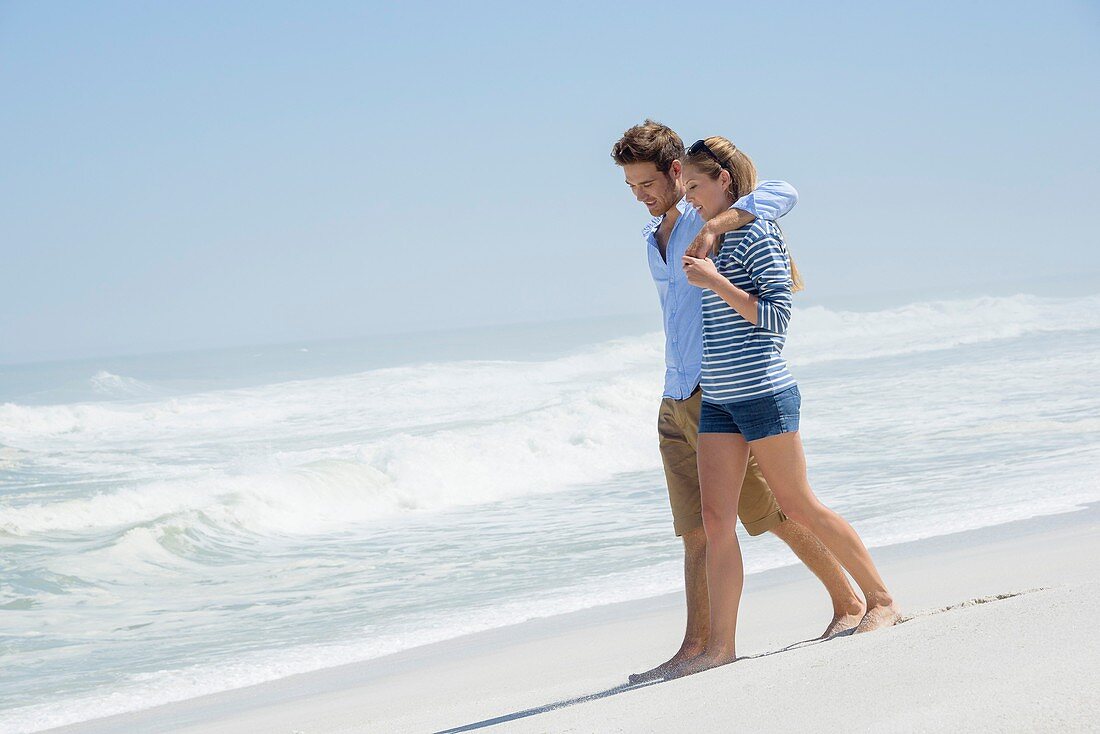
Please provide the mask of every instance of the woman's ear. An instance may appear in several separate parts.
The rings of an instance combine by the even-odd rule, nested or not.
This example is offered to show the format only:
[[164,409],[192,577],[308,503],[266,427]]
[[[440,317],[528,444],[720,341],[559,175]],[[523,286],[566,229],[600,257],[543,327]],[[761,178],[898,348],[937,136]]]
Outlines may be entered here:
[[732,182],[732,177],[728,171],[724,168],[721,168],[719,175],[719,182],[723,188],[728,191]]

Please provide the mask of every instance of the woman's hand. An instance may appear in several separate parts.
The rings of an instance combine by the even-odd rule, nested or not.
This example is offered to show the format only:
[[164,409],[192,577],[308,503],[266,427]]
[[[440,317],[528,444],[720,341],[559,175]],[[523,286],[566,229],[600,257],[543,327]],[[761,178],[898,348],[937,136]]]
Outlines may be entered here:
[[714,284],[726,279],[719,274],[713,261],[708,258],[698,258],[686,255],[682,258],[684,271],[690,284],[702,288],[709,288],[713,290]]

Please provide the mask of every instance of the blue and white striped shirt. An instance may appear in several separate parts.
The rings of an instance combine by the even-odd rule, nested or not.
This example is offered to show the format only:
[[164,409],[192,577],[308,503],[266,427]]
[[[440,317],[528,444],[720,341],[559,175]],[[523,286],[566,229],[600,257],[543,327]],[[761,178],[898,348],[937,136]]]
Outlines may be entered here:
[[725,235],[715,262],[718,272],[739,288],[758,298],[756,326],[748,321],[713,291],[704,288],[702,293],[703,329],[702,387],[704,400],[713,403],[741,402],[777,393],[796,384],[781,354],[792,309],[792,280],[789,256],[780,227],[773,221],[760,219]]
[[[642,232],[647,243],[648,259],[653,280],[657,288],[663,315],[665,339],[665,364],[664,397],[680,400],[687,399],[699,385],[703,351],[701,290],[688,282],[682,267],[682,258],[687,248],[705,224],[697,210],[682,199],[677,205],[680,214],[670,234],[666,254],[662,256],[655,234],[664,216],[654,217]],[[732,207],[748,212],[758,219],[776,219],[786,214],[797,203],[797,191],[784,181],[762,181],[754,191],[738,200]]]

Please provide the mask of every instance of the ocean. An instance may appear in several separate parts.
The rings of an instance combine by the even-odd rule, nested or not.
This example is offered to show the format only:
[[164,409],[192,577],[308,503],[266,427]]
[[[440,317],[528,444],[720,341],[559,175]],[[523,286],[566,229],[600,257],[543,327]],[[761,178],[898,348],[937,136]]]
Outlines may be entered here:
[[[459,635],[682,588],[681,547],[673,533],[654,430],[663,374],[663,342],[652,321],[623,319],[579,324],[511,327],[341,342],[0,366],[0,729],[28,732],[367,659]],[[1100,296],[1060,298],[1021,295],[917,303],[871,312],[796,308],[786,353],[803,395],[802,431],[814,490],[876,547],[1073,510],[1100,499]],[[779,541],[767,536],[742,542],[749,573],[797,562]]]

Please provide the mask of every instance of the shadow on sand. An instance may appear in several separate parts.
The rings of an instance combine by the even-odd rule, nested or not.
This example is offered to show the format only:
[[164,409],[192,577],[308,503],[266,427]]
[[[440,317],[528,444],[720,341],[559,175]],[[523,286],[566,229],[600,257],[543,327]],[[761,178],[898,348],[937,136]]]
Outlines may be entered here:
[[[627,683],[598,692],[542,705],[464,725],[439,731],[433,734],[457,734],[467,732],[529,717],[581,703],[588,702],[671,681],[676,678],[659,679],[636,683]],[[849,630],[827,639],[813,638],[796,642],[780,649],[739,658],[737,662],[762,658],[851,635],[853,631]]]
[[[528,717],[585,702],[596,700],[661,683],[665,683],[676,678],[661,679],[621,685],[602,691],[566,700],[559,701],[440,731],[434,734],[458,734]],[[1038,591],[1044,591],[1045,587],[1024,590],[971,599],[964,602],[903,617],[897,621],[899,625],[919,618],[948,612],[976,605],[999,601]],[[737,661],[758,659],[827,642],[852,635],[855,630],[848,630],[828,638],[812,638],[796,642],[779,649],[754,655],[741,657]]]

